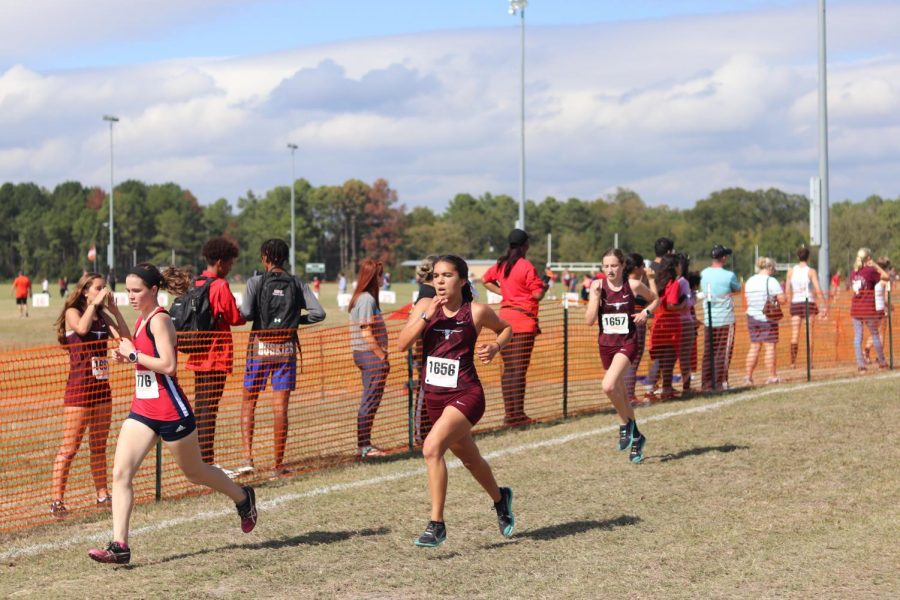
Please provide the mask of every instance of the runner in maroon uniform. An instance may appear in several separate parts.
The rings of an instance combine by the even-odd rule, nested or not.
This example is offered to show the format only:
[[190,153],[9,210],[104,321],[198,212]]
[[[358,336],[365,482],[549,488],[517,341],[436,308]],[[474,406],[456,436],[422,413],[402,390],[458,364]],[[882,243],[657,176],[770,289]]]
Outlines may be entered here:
[[107,485],[107,441],[110,428],[112,398],[109,383],[109,371],[107,355],[107,341],[111,333],[116,337],[129,336],[127,325],[115,304],[102,275],[89,272],[81,278],[72,293],[66,300],[56,324],[58,341],[69,351],[70,369],[64,397],[64,415],[63,440],[54,462],[52,481],[53,501],[50,508],[51,514],[58,518],[66,517],[68,511],[63,501],[70,468],[85,432],[89,429],[90,466],[96,490],[97,505],[108,506],[110,501]]
[[104,549],[91,549],[88,554],[93,560],[103,563],[125,564],[131,561],[128,540],[129,523],[134,501],[133,479],[144,458],[160,437],[184,474],[191,482],[209,487],[230,497],[236,504],[243,532],[248,533],[254,528],[257,517],[254,488],[237,486],[222,470],[202,462],[195,420],[192,410],[175,377],[177,368],[176,333],[168,313],[157,304],[159,289],[166,289],[179,296],[184,295],[192,283],[190,272],[170,267],[163,274],[154,266],[146,263],[135,266],[127,275],[126,286],[131,306],[141,314],[135,326],[134,341],[122,339],[116,354],[117,362],[129,362],[135,365],[135,394],[130,413],[121,428],[115,453],[113,492],[113,541]]
[[[431,500],[431,519],[424,532],[414,543],[419,546],[434,547],[446,540],[444,513],[448,475],[444,456],[448,448],[456,455],[490,496],[494,504],[501,533],[508,538],[514,529],[511,488],[498,487],[490,467],[481,455],[470,431],[483,414],[485,406],[484,392],[476,372],[474,361],[476,355],[486,365],[512,338],[511,326],[498,317],[488,305],[473,303],[471,289],[468,283],[468,267],[464,260],[456,256],[448,255],[439,258],[434,265],[433,282],[437,295],[421,310],[414,309],[399,337],[400,348],[405,351],[419,338],[423,339],[425,362],[425,379],[424,392],[427,411],[433,425],[424,442],[423,453],[426,462]],[[497,333],[497,342],[475,345],[482,326]]]
[[[627,398],[624,376],[638,352],[637,323],[644,323],[658,303],[657,295],[638,279],[623,280],[625,261],[623,253],[618,249],[610,249],[603,256],[602,269],[607,278],[594,281],[591,285],[585,323],[590,326],[599,320],[600,324],[598,342],[601,361],[606,372],[602,381],[602,388],[616,409],[620,421],[619,434],[619,450],[630,448],[630,461],[639,463],[643,457],[643,449],[646,439],[639,431],[636,424],[634,410]],[[635,315],[635,298],[638,294],[649,301],[648,306]]]

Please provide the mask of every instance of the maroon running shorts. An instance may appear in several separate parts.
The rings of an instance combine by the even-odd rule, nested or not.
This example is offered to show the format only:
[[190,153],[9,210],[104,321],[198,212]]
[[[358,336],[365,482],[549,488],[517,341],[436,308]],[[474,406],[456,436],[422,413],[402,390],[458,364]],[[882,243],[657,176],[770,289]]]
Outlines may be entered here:
[[452,406],[461,412],[474,427],[482,417],[485,410],[485,398],[483,388],[479,385],[465,390],[459,390],[446,394],[425,394],[425,402],[428,415],[432,423],[436,423],[447,406]]
[[[790,303],[790,312],[791,316],[805,317],[805,303]],[[809,315],[817,315],[819,311],[815,302],[809,302]]]
[[613,359],[616,354],[621,353],[625,355],[630,363],[636,358],[638,351],[638,346],[636,342],[630,342],[624,345],[608,346],[599,346],[599,352],[604,369],[608,370],[612,363]]

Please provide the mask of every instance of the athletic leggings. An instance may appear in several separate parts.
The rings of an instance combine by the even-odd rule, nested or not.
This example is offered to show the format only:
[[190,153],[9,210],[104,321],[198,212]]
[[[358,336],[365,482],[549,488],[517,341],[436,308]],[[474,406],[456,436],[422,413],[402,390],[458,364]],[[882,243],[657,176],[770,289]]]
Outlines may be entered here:
[[353,351],[353,358],[356,365],[361,370],[363,392],[358,413],[357,433],[358,437],[358,447],[363,448],[371,446],[371,436],[375,415],[382,399],[388,374],[390,370],[390,362],[381,359],[371,351]]
[[214,464],[214,441],[218,407],[223,394],[227,373],[223,371],[195,371],[195,415],[198,432],[198,438],[203,462],[207,464]]
[[[723,389],[723,384],[727,382],[734,342],[734,324],[715,327],[706,327],[703,345],[702,386],[704,390]],[[715,382],[712,381],[712,375],[713,365],[715,369]]]
[[527,418],[524,408],[526,385],[526,374],[529,367],[536,335],[533,331],[524,333],[514,333],[509,343],[500,351],[503,359],[502,390],[505,413],[505,422],[516,422]]
[[863,329],[864,325],[868,328],[871,336],[878,360],[879,364],[883,364],[886,362],[883,350],[882,342],[878,330],[881,318],[869,318],[861,319],[853,318],[854,332],[854,347],[857,365],[860,369],[865,367],[865,361],[862,349]]

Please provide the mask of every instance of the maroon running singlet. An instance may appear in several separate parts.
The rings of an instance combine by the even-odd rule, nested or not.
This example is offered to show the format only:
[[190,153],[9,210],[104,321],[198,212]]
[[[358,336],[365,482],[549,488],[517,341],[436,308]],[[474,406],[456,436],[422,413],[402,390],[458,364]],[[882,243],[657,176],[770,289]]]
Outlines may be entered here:
[[107,341],[109,337],[109,330],[106,322],[100,317],[93,319],[89,330],[83,337],[71,330],[66,331],[66,346],[69,353],[70,367],[64,398],[64,406],[91,406],[112,401],[109,379],[109,367],[107,353]]
[[452,406],[464,414],[473,426],[481,419],[485,409],[484,393],[474,365],[474,351],[477,335],[471,312],[471,303],[463,303],[455,316],[446,317],[441,307],[428,323],[422,336],[425,360],[424,395],[429,418],[435,424],[447,406]]
[[600,286],[601,303],[598,310],[599,330],[598,342],[601,359],[604,369],[609,369],[615,354],[620,353],[624,354],[630,362],[636,357],[638,349],[637,329],[632,316],[635,311],[635,297],[628,281],[624,281],[620,290],[615,291],[610,288],[606,279],[602,279]]

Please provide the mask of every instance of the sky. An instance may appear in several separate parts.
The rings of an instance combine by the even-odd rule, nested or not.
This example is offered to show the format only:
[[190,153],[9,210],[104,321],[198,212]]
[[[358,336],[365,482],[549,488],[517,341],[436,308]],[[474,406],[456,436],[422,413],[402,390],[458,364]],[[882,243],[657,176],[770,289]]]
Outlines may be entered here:
[[[108,188],[110,160],[109,126],[101,116],[114,114],[115,181],[134,178],[150,183],[177,182],[207,204],[223,197],[233,204],[250,190],[258,194],[291,181],[290,143],[297,144],[293,172],[316,185],[339,184],[348,179],[388,179],[403,204],[442,210],[456,193],[519,195],[520,17],[508,14],[507,0],[385,0],[133,0],[127,3],[110,0],[0,0],[0,182],[35,182],[50,189],[67,179]],[[529,199],[599,198],[625,186],[639,193],[648,204],[686,208],[720,188],[739,186],[751,189],[773,187],[804,195],[818,169],[817,64],[817,0],[531,0],[525,12],[526,191]],[[830,200],[900,195],[900,2],[828,0]]]

